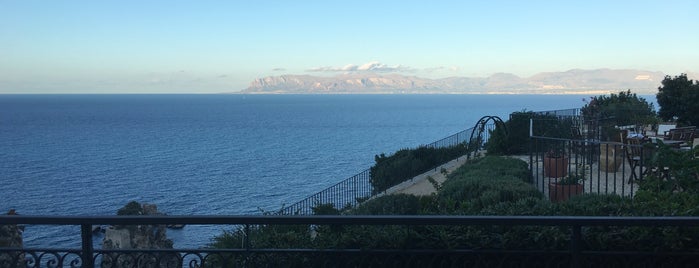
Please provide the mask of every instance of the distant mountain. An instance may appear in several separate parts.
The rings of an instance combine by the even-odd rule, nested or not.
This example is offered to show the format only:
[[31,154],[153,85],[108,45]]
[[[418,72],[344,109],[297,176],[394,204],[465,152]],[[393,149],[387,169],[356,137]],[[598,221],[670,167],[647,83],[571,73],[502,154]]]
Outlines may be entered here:
[[523,78],[507,73],[499,73],[486,77],[454,77],[439,79],[431,79],[395,74],[360,73],[346,74],[329,77],[302,75],[291,75],[273,76],[256,79],[242,93],[278,94],[309,93],[326,93],[331,94],[354,93],[424,93],[492,93],[515,94],[567,94],[571,93],[588,94],[601,94],[629,89],[635,93],[644,94],[651,94],[656,92],[665,75],[664,73],[639,70],[620,70],[604,69],[588,70],[574,69],[563,72],[550,72],[540,73],[527,78]]

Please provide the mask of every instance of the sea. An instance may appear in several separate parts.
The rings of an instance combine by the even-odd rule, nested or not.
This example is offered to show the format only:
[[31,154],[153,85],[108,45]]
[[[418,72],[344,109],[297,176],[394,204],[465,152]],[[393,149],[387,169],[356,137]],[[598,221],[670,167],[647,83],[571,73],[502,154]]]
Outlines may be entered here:
[[[370,167],[376,155],[427,144],[471,127],[484,115],[496,115],[506,120],[511,112],[527,110],[539,111],[582,107],[582,95],[254,95],[232,94],[168,95],[0,95],[0,213],[14,209],[21,215],[115,215],[118,209],[131,201],[156,204],[161,212],[171,215],[245,215],[272,212],[309,196]],[[26,247],[57,247],[80,248],[79,226],[52,226],[32,225],[25,227],[24,242]],[[233,227],[224,226],[189,225],[182,229],[167,232],[177,248],[199,248],[207,246],[213,237]],[[96,248],[100,247],[102,238],[98,235],[93,238]]]

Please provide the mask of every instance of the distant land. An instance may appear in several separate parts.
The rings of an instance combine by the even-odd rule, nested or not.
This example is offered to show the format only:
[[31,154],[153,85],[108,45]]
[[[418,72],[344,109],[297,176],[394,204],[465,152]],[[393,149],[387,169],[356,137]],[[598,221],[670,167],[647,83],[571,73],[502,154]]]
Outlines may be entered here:
[[[290,75],[272,76],[256,79],[251,82],[250,86],[239,93],[249,94],[605,94],[630,89],[633,93],[644,94],[654,94],[666,75],[675,76],[680,74],[667,74],[660,72],[637,70],[596,69],[591,70],[574,69],[562,72],[544,72],[525,78],[508,73],[497,73],[487,77],[453,77],[438,79],[432,79],[396,74],[384,74],[367,72],[361,73],[350,73],[328,77],[322,76],[298,75]],[[689,79],[696,78],[696,74],[688,73]]]

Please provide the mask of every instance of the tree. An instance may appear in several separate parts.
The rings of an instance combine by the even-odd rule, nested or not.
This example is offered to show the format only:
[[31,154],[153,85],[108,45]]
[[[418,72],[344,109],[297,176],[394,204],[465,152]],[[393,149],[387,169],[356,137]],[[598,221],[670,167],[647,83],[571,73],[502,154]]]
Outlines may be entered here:
[[586,121],[590,121],[602,127],[602,138],[608,140],[613,140],[618,130],[614,126],[650,124],[656,123],[656,119],[655,110],[652,103],[647,102],[644,98],[640,97],[628,90],[619,92],[619,94],[601,95],[596,97],[592,97],[590,101],[582,107],[581,111]]
[[661,119],[668,121],[675,119],[679,125],[695,125],[699,124],[699,81],[689,80],[686,74],[682,74],[673,78],[666,76],[662,82],[662,86],[658,88],[658,92],[656,95],[657,101],[660,107],[659,111],[659,115]]

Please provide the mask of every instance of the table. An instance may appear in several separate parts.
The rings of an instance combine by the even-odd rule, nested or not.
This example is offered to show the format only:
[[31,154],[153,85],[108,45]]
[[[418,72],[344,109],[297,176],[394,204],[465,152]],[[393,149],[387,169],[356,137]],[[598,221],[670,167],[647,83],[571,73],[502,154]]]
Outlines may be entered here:
[[664,144],[670,147],[677,148],[679,148],[682,143],[685,143],[685,141],[681,140],[665,140],[661,137],[650,137],[651,142],[655,144],[659,142],[657,141],[661,141]]

